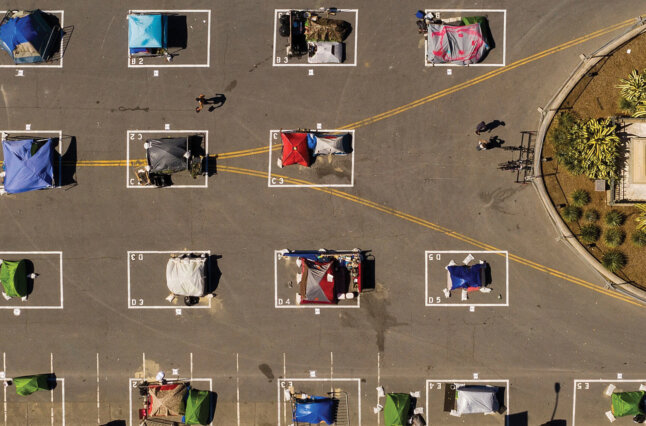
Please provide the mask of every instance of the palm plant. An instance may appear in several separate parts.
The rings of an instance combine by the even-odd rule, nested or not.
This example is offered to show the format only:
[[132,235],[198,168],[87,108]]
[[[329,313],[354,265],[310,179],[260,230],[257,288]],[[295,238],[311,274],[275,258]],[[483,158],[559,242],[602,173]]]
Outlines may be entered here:
[[646,69],[640,74],[635,68],[626,79],[620,79],[620,84],[615,87],[620,88],[620,94],[623,99],[635,104],[646,98]]
[[573,125],[570,133],[571,143],[569,155],[570,160],[566,165],[574,174],[584,174],[592,179],[616,179],[618,175],[618,169],[617,160],[619,156],[619,149],[620,140],[616,133],[616,125],[609,119],[591,119],[586,122],[578,122]]
[[641,230],[637,230],[632,234],[631,239],[634,245],[638,247],[642,247],[646,246],[646,231]]
[[625,219],[625,215],[621,212],[617,210],[611,210],[606,213],[605,218],[605,222],[608,226],[617,227],[615,226],[620,226],[624,223]]
[[576,189],[571,195],[572,201],[575,206],[583,207],[589,203],[591,199],[590,194],[586,191],[582,189]]
[[619,228],[611,228],[606,231],[604,237],[604,241],[607,246],[612,248],[617,247],[623,243],[625,239],[625,232]]
[[584,213],[584,217],[586,221],[591,222],[595,222],[600,218],[599,213],[597,210],[593,209],[589,209]]
[[582,214],[581,208],[576,206],[570,205],[566,205],[568,206],[563,207],[561,211],[563,217],[566,222],[575,222],[579,220]]
[[646,232],[646,204],[637,204],[636,206],[639,211],[639,213],[635,220],[636,220],[637,224],[636,226],[638,230],[645,230]]
[[607,269],[612,272],[616,272],[622,269],[627,263],[627,259],[624,253],[618,250],[612,250],[602,255],[602,265]]
[[598,240],[601,233],[601,231],[599,227],[593,224],[588,224],[581,227],[580,238],[584,243],[591,244]]

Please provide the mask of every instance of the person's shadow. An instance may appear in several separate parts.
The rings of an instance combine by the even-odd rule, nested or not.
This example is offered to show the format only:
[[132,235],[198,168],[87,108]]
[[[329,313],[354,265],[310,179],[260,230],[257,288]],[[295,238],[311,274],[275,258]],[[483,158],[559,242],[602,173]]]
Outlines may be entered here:
[[486,124],[486,128],[488,132],[490,132],[495,129],[502,126],[503,127],[505,126],[505,122],[498,120],[494,120]]
[[497,136],[493,136],[491,137],[490,137],[487,143],[487,149],[498,148],[502,147],[502,145],[506,142]]
[[205,104],[210,105],[211,105],[207,111],[211,112],[217,108],[219,108],[223,106],[226,101],[226,96],[223,94],[216,94],[213,98],[208,98],[205,100]]

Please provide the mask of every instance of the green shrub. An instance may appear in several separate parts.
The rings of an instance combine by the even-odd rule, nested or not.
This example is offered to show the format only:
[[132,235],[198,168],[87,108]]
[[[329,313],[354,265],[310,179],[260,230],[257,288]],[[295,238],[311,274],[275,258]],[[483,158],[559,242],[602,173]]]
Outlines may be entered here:
[[645,99],[646,99],[646,70],[640,73],[635,68],[626,79],[620,79],[620,84],[615,87],[620,88],[620,94],[621,98],[629,102],[636,103]]
[[616,272],[622,269],[627,264],[627,259],[624,253],[618,250],[612,250],[602,255],[602,265],[607,269],[612,272]]
[[598,211],[594,209],[590,209],[586,211],[585,210],[584,216],[585,220],[589,222],[596,222],[599,218],[600,216]]
[[579,220],[582,214],[582,211],[580,207],[575,206],[571,205],[566,205],[568,206],[563,207],[561,211],[563,217],[566,222],[574,222]]
[[646,204],[640,204],[636,205],[636,207],[639,211],[639,213],[635,220],[637,222],[637,226],[636,224],[638,230],[646,230]]
[[632,234],[631,239],[634,245],[638,247],[642,247],[646,246],[646,231],[641,230],[637,230],[639,231],[636,231]]
[[636,111],[636,103],[632,101],[630,101],[622,97],[620,97],[618,105],[620,110],[627,112],[628,114],[632,116]]
[[599,239],[601,233],[601,229],[597,226],[593,224],[588,224],[581,227],[580,237],[581,241],[588,244],[591,244],[595,242]]
[[572,201],[575,206],[583,207],[589,203],[591,199],[590,194],[586,191],[582,189],[576,189],[571,195]]
[[625,233],[622,229],[618,228],[610,228],[605,232],[604,239],[605,244],[609,247],[617,247],[623,243],[625,239]]
[[612,227],[621,226],[625,221],[625,215],[621,212],[617,210],[611,210],[605,214],[605,223],[609,226],[614,226]]

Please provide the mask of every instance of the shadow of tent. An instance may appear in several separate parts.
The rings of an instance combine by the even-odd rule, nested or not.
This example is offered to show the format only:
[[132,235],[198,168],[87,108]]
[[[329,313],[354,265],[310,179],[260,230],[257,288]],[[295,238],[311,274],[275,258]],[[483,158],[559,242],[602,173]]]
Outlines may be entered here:
[[567,421],[565,420],[552,420],[545,423],[541,424],[541,426],[567,426]]
[[206,164],[204,168],[206,172],[208,177],[212,176],[217,174],[217,155],[208,155],[205,159]]
[[207,421],[207,424],[209,424],[213,421],[215,413],[217,407],[218,395],[216,392],[209,391],[210,403],[210,410],[209,417]]
[[168,32],[167,47],[170,48],[186,49],[188,40],[187,21],[187,17],[182,15],[168,15],[168,19],[167,24]]
[[101,426],[126,426],[127,424],[125,420],[115,420],[104,424]]
[[[55,151],[53,160],[54,166],[54,182],[61,187],[78,183],[75,181],[77,158],[77,146],[76,137],[72,136],[63,136],[63,139],[71,139],[64,154],[61,155],[59,152]],[[55,146],[58,144],[58,138],[53,138]]]
[[369,292],[375,290],[376,282],[375,262],[375,258],[373,254],[368,251],[363,251],[364,257],[362,264],[362,292]]
[[29,276],[36,271],[33,263],[30,259],[25,259],[25,271],[28,277],[27,280],[27,294],[28,296],[32,294],[34,287],[34,279]]
[[508,426],[528,426],[528,414],[525,410],[525,412],[517,413],[509,415],[506,418],[506,423],[504,423]]
[[222,255],[212,255],[208,257],[206,288],[205,294],[213,293],[218,288],[219,284],[222,274],[218,264],[218,259],[222,259]]

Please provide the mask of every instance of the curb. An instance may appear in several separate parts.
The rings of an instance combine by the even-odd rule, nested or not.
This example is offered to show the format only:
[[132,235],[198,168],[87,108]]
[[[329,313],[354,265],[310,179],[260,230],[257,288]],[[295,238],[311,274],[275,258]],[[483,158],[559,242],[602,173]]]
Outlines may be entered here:
[[646,31],[646,19],[638,17],[635,24],[630,30],[614,39],[589,56],[581,55],[582,61],[571,74],[558,92],[547,104],[544,108],[539,108],[541,118],[536,140],[533,169],[536,173],[532,182],[549,216],[562,239],[568,244],[606,280],[607,286],[623,294],[646,304],[646,291],[636,287],[604,268],[595,257],[590,254],[585,248],[574,236],[564,222],[549,198],[542,175],[541,161],[542,149],[548,128],[562,103],[582,77],[608,53],[614,50],[624,43]]

